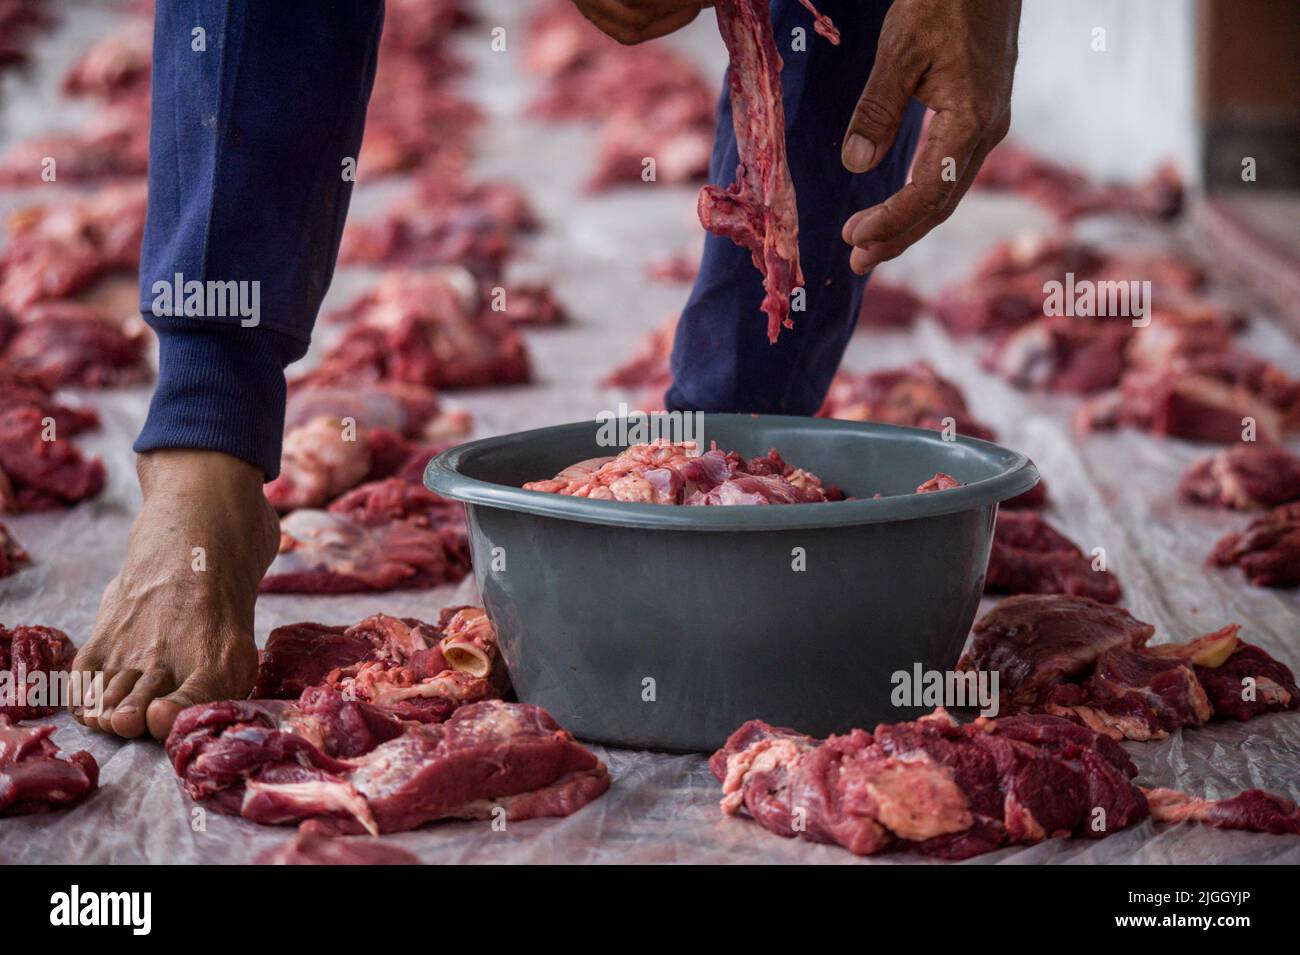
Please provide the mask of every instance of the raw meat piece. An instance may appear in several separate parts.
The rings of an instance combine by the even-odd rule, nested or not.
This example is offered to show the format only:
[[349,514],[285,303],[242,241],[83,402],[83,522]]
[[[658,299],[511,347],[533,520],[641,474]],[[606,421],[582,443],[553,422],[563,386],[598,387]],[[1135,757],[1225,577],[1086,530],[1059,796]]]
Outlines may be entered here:
[[[709,231],[729,238],[751,252],[754,265],[762,275],[766,294],[761,308],[768,318],[768,341],[775,343],[782,327],[792,328],[789,299],[794,289],[803,285],[798,246],[798,217],[795,194],[785,156],[785,123],[780,80],[781,58],[777,51],[766,0],[718,0],[715,7],[720,29],[732,63],[727,75],[740,160],[735,183],[727,189],[707,184],[700,193],[698,208],[700,222]],[[829,22],[815,12],[817,31],[837,45],[838,36]]]
[[87,182],[136,178],[146,175],[148,163],[149,113],[147,98],[142,104],[135,98],[100,109],[78,132],[49,134],[19,143],[0,158],[0,186],[41,186],[47,158],[55,159],[58,182]]
[[985,585],[985,593],[1038,594],[1063,594],[1094,599],[1104,603],[1116,603],[1121,595],[1120,584],[1108,570],[1093,570],[1091,559],[1072,542],[1035,513],[1019,510],[1001,511],[997,520]]
[[985,357],[984,366],[997,373],[1017,388],[1085,394],[1117,386],[1125,368],[1125,349],[1132,335],[1130,324],[1099,319],[1057,316],[1038,319],[1013,331],[993,345]]
[[602,386],[635,389],[642,389],[645,400],[637,403],[647,406],[645,410],[655,407],[662,407],[664,392],[673,384],[669,362],[679,316],[673,313],[658,327],[640,340],[630,358],[612,371],[601,381]]
[[603,122],[598,138],[596,170],[586,187],[595,193],[620,183],[642,183],[646,157],[655,159],[653,181],[671,184],[697,181],[707,177],[712,153],[716,115],[715,96],[704,84],[683,83],[641,109],[619,108]]
[[[1300,690],[1290,669],[1259,648],[1238,640],[1236,646],[1226,660],[1217,666],[1196,665],[1195,672],[1207,695],[1215,716],[1245,721],[1268,712],[1300,708]],[[1252,681],[1250,694],[1246,694],[1247,680]]]
[[[1182,727],[1203,725],[1214,714],[1211,704],[1192,667],[1186,662],[1173,657],[1155,655],[1138,650],[1118,647],[1104,653],[1098,658],[1092,674],[1082,686],[1077,696],[1049,694],[1049,712],[1059,715],[1077,716],[1092,729],[1131,740],[1161,739]],[[1084,702],[1069,707],[1061,701],[1080,697]]]
[[383,218],[348,227],[339,257],[346,263],[409,265],[460,264],[482,278],[499,278],[505,258],[514,248],[520,236],[536,230],[539,224],[523,192],[512,183],[501,181],[470,183],[455,177],[433,176],[423,179],[414,195],[395,204]]
[[[20,626],[10,629],[0,624],[0,672],[7,673],[9,686],[16,692],[19,686],[31,685],[34,679],[47,681],[50,675],[67,671],[75,656],[75,648],[67,635],[58,629],[42,626]],[[16,699],[9,703],[0,703],[0,718],[6,718],[15,722],[55,714],[57,705],[31,705]],[[37,679],[37,673],[46,675]]]
[[306,508],[296,510],[281,520],[281,550],[261,584],[262,593],[353,593],[429,587],[461,580],[469,568],[464,527],[424,527],[411,520],[370,524],[350,515]]
[[401,520],[410,521],[420,526],[436,528],[464,528],[464,511],[461,502],[444,497],[424,487],[418,475],[413,474],[406,477],[397,477],[366,483],[342,495],[329,506],[332,513],[347,515],[360,522],[368,524],[379,524]]
[[1194,295],[1205,282],[1204,271],[1180,257],[1163,253],[1109,252],[1068,235],[1028,233],[994,247],[977,265],[970,277],[946,289],[935,302],[936,314],[955,335],[1008,332],[1045,316],[1046,282],[1068,283],[1071,274],[1076,281],[1107,282],[1151,281],[1151,297],[1167,312],[1194,312],[1229,317]]
[[304,385],[291,388],[286,409],[286,432],[307,424],[323,416],[339,419],[351,417],[359,428],[384,430],[397,433],[407,438],[440,441],[468,434],[472,418],[467,412],[442,409],[436,392],[423,386],[398,382],[382,382],[359,386],[318,386]]
[[[22,568],[30,563],[29,556],[5,524],[0,523],[0,579],[18,572]],[[3,500],[5,496],[4,490],[0,488],[0,512],[4,512]]]
[[505,318],[493,311],[454,305],[445,273],[435,270],[391,272],[372,290],[345,307],[337,318],[349,324],[343,336],[326,352],[319,367],[297,381],[302,384],[355,385],[359,382],[396,382],[451,389],[526,382],[530,376],[529,358],[520,335]]
[[27,52],[37,33],[51,27],[57,22],[57,17],[53,16],[44,0],[0,0],[0,70],[25,63],[27,59]]
[[293,840],[259,855],[253,862],[258,865],[420,865],[420,860],[411,853],[399,847],[374,838],[358,838],[332,837],[301,828]]
[[1300,815],[1289,799],[1253,789],[1227,800],[1208,802],[1166,789],[1144,789],[1131,782],[1138,771],[1124,750],[1108,737],[1058,717],[1034,715],[979,720],[960,727],[941,709],[912,722],[880,725],[871,733],[859,729],[820,741],[755,720],[745,723],[710,760],[710,769],[723,786],[722,812],[729,816],[743,811],[775,835],[843,846],[858,855],[871,855],[890,849],[907,849],[946,859],[964,859],[1008,845],[1029,844],[1056,837],[1104,838],[1150,816],[1157,822],[1195,821],[1215,827],[1274,833],[1300,833]]
[[1128,213],[1162,220],[1176,218],[1182,210],[1185,187],[1181,178],[1171,165],[1160,166],[1150,179],[1136,186],[1121,184],[1094,185],[1080,172],[1055,163],[1014,142],[1004,141],[988,155],[976,178],[975,185],[982,189],[1014,191],[1038,203],[1061,219],[1066,221],[1092,214]]
[[912,326],[926,303],[910,289],[905,286],[884,281],[873,275],[865,290],[859,312],[857,329],[880,328],[902,328]]
[[1253,419],[1256,425],[1256,439],[1263,443],[1274,443],[1281,434],[1281,423],[1275,410],[1243,388],[1230,386],[1209,377],[1165,368],[1133,369],[1125,373],[1118,388],[1091,399],[1079,408],[1075,425],[1081,433],[1127,426],[1155,434],[1208,442],[1233,443],[1242,440],[1245,418]]
[[928,363],[918,362],[913,365],[859,374],[841,372],[836,375],[818,416],[848,420],[869,421],[943,431],[945,418],[953,418],[957,434],[993,441],[993,431],[971,416],[961,389],[953,382],[939,375]]
[[365,633],[349,631],[347,627],[308,623],[301,623],[277,627],[270,632],[265,648],[261,651],[256,682],[250,695],[255,699],[296,699],[309,687],[319,685],[332,670],[356,662],[372,652],[371,642]]
[[278,628],[271,633],[259,667],[254,698],[295,699],[307,688],[318,685],[340,690],[346,698],[373,705],[402,718],[422,722],[442,722],[459,706],[501,696],[508,688],[508,677],[499,661],[494,627],[479,607],[444,608],[436,626],[412,618],[400,619],[379,613],[347,629],[307,623]]
[[8,220],[9,241],[0,252],[0,309],[8,309],[18,316],[30,305],[41,300],[65,298],[86,288],[99,279],[114,273],[133,274],[138,266],[146,213],[146,188],[143,184],[104,189],[87,199],[28,207],[17,212]]
[[38,382],[49,390],[67,386],[97,388],[129,385],[147,381],[151,373],[145,354],[145,337],[137,331],[123,331],[109,311],[67,300],[35,303],[24,312],[23,321],[0,352],[0,363],[20,376]]
[[[324,416],[288,431],[284,440],[280,475],[265,487],[266,498],[282,513],[298,508],[320,507],[364,481],[389,473],[408,457],[413,447],[397,433],[376,428],[344,427],[340,419]],[[391,448],[395,453],[383,462],[384,452]]]
[[604,792],[610,782],[605,766],[536,706],[487,701],[464,706],[441,724],[406,723],[364,703],[346,701],[336,690],[320,687],[307,690],[298,702],[257,701],[213,703],[190,708],[179,716],[165,749],[189,796],[217,810],[265,824],[286,824],[314,818],[339,831],[380,833],[410,830],[434,820],[487,818],[500,806],[511,820],[571,814]]
[[1290,503],[1276,508],[1252,520],[1244,532],[1227,534],[1217,543],[1211,555],[1211,563],[1220,566],[1239,566],[1252,585],[1268,587],[1292,587],[1300,585],[1300,503]]
[[957,670],[999,671],[1001,706],[1007,711],[1038,705],[1050,689],[1061,682],[1088,674],[1100,656],[1111,649],[1141,647],[1154,633],[1154,627],[1133,617],[1124,609],[1106,605],[1086,597],[1054,595],[1023,595],[1005,598],[974,625],[970,647],[957,663]]
[[973,644],[957,665],[958,670],[999,671],[1001,711],[1043,713],[1068,718],[1115,739],[1145,740],[1162,738],[1181,727],[1201,725],[1213,716],[1245,720],[1271,711],[1300,707],[1300,694],[1290,669],[1261,650],[1238,639],[1239,625],[1231,624],[1189,642],[1146,646],[1154,628],[1117,609],[1090,600],[1061,597],[1019,597],[1004,601],[975,625]]
[[1235,346],[1197,353],[1174,361],[1170,366],[1173,372],[1210,379],[1263,404],[1276,415],[1278,429],[1290,429],[1300,425],[1300,380],[1292,377],[1275,365]]
[[1153,819],[1158,822],[1173,824],[1192,822],[1223,829],[1235,829],[1276,834],[1300,834],[1300,814],[1294,802],[1281,796],[1256,789],[1248,790],[1232,798],[1220,800],[1199,799],[1174,790],[1159,788],[1144,790]]
[[76,62],[64,77],[61,87],[66,94],[76,97],[91,97],[108,102],[126,98],[148,97],[152,56],[150,27],[142,23],[135,23],[128,29],[100,40]]
[[938,472],[931,478],[917,487],[915,493],[930,493],[963,486],[961,482],[942,472]]
[[50,739],[56,728],[52,725],[19,727],[5,714],[0,712],[0,817],[48,812],[78,803],[98,785],[98,764],[89,752],[79,751],[63,757],[58,746]]
[[662,438],[653,443],[633,445],[617,456],[596,458],[571,465],[552,479],[525,483],[522,489],[601,500],[688,506],[717,505],[815,503],[835,499],[816,475],[786,463],[773,448],[766,457],[746,459],[736,453],[715,449],[696,455],[694,442],[672,442]]
[[504,315],[513,325],[533,327],[553,327],[569,323],[570,317],[566,308],[555,296],[551,286],[543,284],[520,284],[506,288]]
[[1179,488],[1182,499],[1190,503],[1240,510],[1258,510],[1300,500],[1300,458],[1283,448],[1243,445],[1223,450],[1193,466],[1182,479]]
[[473,22],[468,12],[442,3],[430,4],[404,0],[387,4],[375,82],[367,112],[360,167],[361,175],[377,178],[406,170],[452,174],[462,172],[470,157],[470,139],[483,117],[476,106],[446,87],[463,65],[449,47],[455,29]]
[[[686,284],[693,283],[698,275],[701,256],[701,249],[691,249],[648,261],[645,270],[647,279],[653,282],[668,284]],[[675,326],[676,319],[674,315],[673,323]]]
[[41,418],[54,418],[58,437],[69,438],[82,432],[99,428],[100,421],[97,413],[91,409],[68,406],[54,401],[50,394],[50,390],[24,376],[19,376],[0,365],[0,415],[8,414],[22,408],[30,408],[36,411]]
[[20,511],[45,510],[70,505],[99,494],[105,484],[105,471],[100,459],[86,459],[68,437],[58,433],[58,421],[54,421],[54,440],[43,440],[48,433],[42,409],[34,405],[20,405],[7,409],[0,419],[0,487],[11,488],[11,495],[0,493],[0,507]]
[[658,43],[625,48],[598,30],[565,0],[553,0],[542,7],[529,19],[527,65],[544,79],[543,93],[529,106],[529,114],[552,120],[567,119],[605,120],[650,111],[657,103],[698,94],[713,96],[713,89],[691,60]]
[[[859,855],[871,855],[894,847],[949,859],[963,859],[1007,845],[1066,835],[1100,838],[1147,817],[1146,800],[1129,779],[1136,772],[1125,754],[1108,740],[1063,720],[1040,716],[1023,725],[1020,717],[959,727],[942,709],[913,722],[878,726],[872,734],[861,730],[819,741],[754,720],[742,726],[710,760],[710,768],[723,785],[722,811],[730,816],[744,808],[752,818],[777,835],[840,845]],[[1095,807],[1106,809],[1106,828],[1097,832],[1091,824]]]

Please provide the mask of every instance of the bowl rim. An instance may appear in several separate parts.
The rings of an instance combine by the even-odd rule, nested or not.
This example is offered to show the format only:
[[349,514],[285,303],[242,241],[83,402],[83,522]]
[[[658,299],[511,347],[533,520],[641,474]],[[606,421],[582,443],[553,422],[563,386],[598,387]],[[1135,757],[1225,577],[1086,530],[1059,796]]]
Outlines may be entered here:
[[947,442],[937,431],[878,423],[792,416],[707,413],[707,419],[766,419],[835,431],[903,435],[947,448],[961,445],[1003,469],[992,477],[939,492],[923,494],[912,493],[809,505],[680,507],[578,498],[499,484],[467,476],[460,470],[463,464],[481,452],[526,439],[597,429],[602,422],[587,420],[488,437],[456,445],[435,456],[426,467],[423,483],[432,491],[465,503],[584,523],[643,529],[691,531],[755,531],[788,530],[882,523],[936,517],[980,508],[1018,496],[1039,483],[1038,469],[1027,455],[983,440],[961,436]]

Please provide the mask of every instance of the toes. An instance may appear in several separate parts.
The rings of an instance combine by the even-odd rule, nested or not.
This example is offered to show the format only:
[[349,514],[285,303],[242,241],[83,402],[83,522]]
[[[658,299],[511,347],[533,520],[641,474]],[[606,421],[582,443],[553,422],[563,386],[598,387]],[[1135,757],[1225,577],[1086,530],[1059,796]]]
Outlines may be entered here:
[[77,672],[91,674],[81,689],[80,706],[73,706],[73,715],[88,728],[99,729],[98,718],[100,713],[104,694],[119,672],[116,668],[103,668],[102,670],[84,669]]
[[200,671],[191,675],[176,691],[153,700],[147,707],[146,720],[149,733],[156,739],[165,740],[177,716],[182,710],[199,703],[228,698],[230,694],[221,689],[222,681],[215,679],[206,671]]
[[123,738],[137,738],[146,732],[146,712],[153,701],[175,689],[175,682],[167,671],[155,668],[140,676],[129,693],[114,707],[109,719],[110,725],[105,727]]
[[141,675],[140,670],[126,669],[119,672],[106,682],[102,696],[99,701],[98,712],[89,718],[97,724],[100,729],[106,732],[112,732],[111,720],[114,708],[129,694]]

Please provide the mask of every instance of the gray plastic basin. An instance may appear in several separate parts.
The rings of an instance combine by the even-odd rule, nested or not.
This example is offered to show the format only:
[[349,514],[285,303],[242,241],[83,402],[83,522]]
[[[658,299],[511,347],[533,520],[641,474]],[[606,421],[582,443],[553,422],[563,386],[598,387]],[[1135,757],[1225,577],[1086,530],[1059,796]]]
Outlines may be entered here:
[[[714,749],[746,719],[759,718],[818,736],[913,717],[926,709],[891,705],[892,673],[951,669],[967,636],[981,597],[998,504],[1035,486],[1039,475],[1028,457],[993,444],[965,438],[945,442],[936,431],[792,416],[705,415],[704,437],[751,457],[776,447],[784,457],[860,499],[814,505],[678,507],[589,500],[521,490],[523,482],[547,478],[576,461],[619,451],[597,444],[598,424],[582,422],[468,442],[436,456],[425,473],[428,488],[466,503],[475,576],[487,611],[498,629],[502,653],[520,700],[542,706],[578,737],[601,743],[677,751]],[[967,486],[919,496],[913,489],[941,470]]]

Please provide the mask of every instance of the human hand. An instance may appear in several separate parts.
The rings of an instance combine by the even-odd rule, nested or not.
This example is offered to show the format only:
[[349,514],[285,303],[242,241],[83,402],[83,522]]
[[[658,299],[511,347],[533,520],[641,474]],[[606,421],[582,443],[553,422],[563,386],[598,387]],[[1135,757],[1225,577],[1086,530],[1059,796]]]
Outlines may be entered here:
[[843,225],[842,236],[854,249],[849,264],[859,275],[898,255],[949,217],[965,194],[989,151],[1005,136],[1010,124],[1010,102],[1021,6],[1020,0],[896,0],[885,17],[874,66],[850,123],[842,149],[842,163],[852,172],[863,173],[879,164],[893,144],[910,98],[915,97],[934,112],[914,162],[911,181],[882,203],[857,212]]
[[692,22],[703,7],[712,6],[712,0],[573,0],[579,11],[602,31],[622,44],[633,45],[671,33]]

